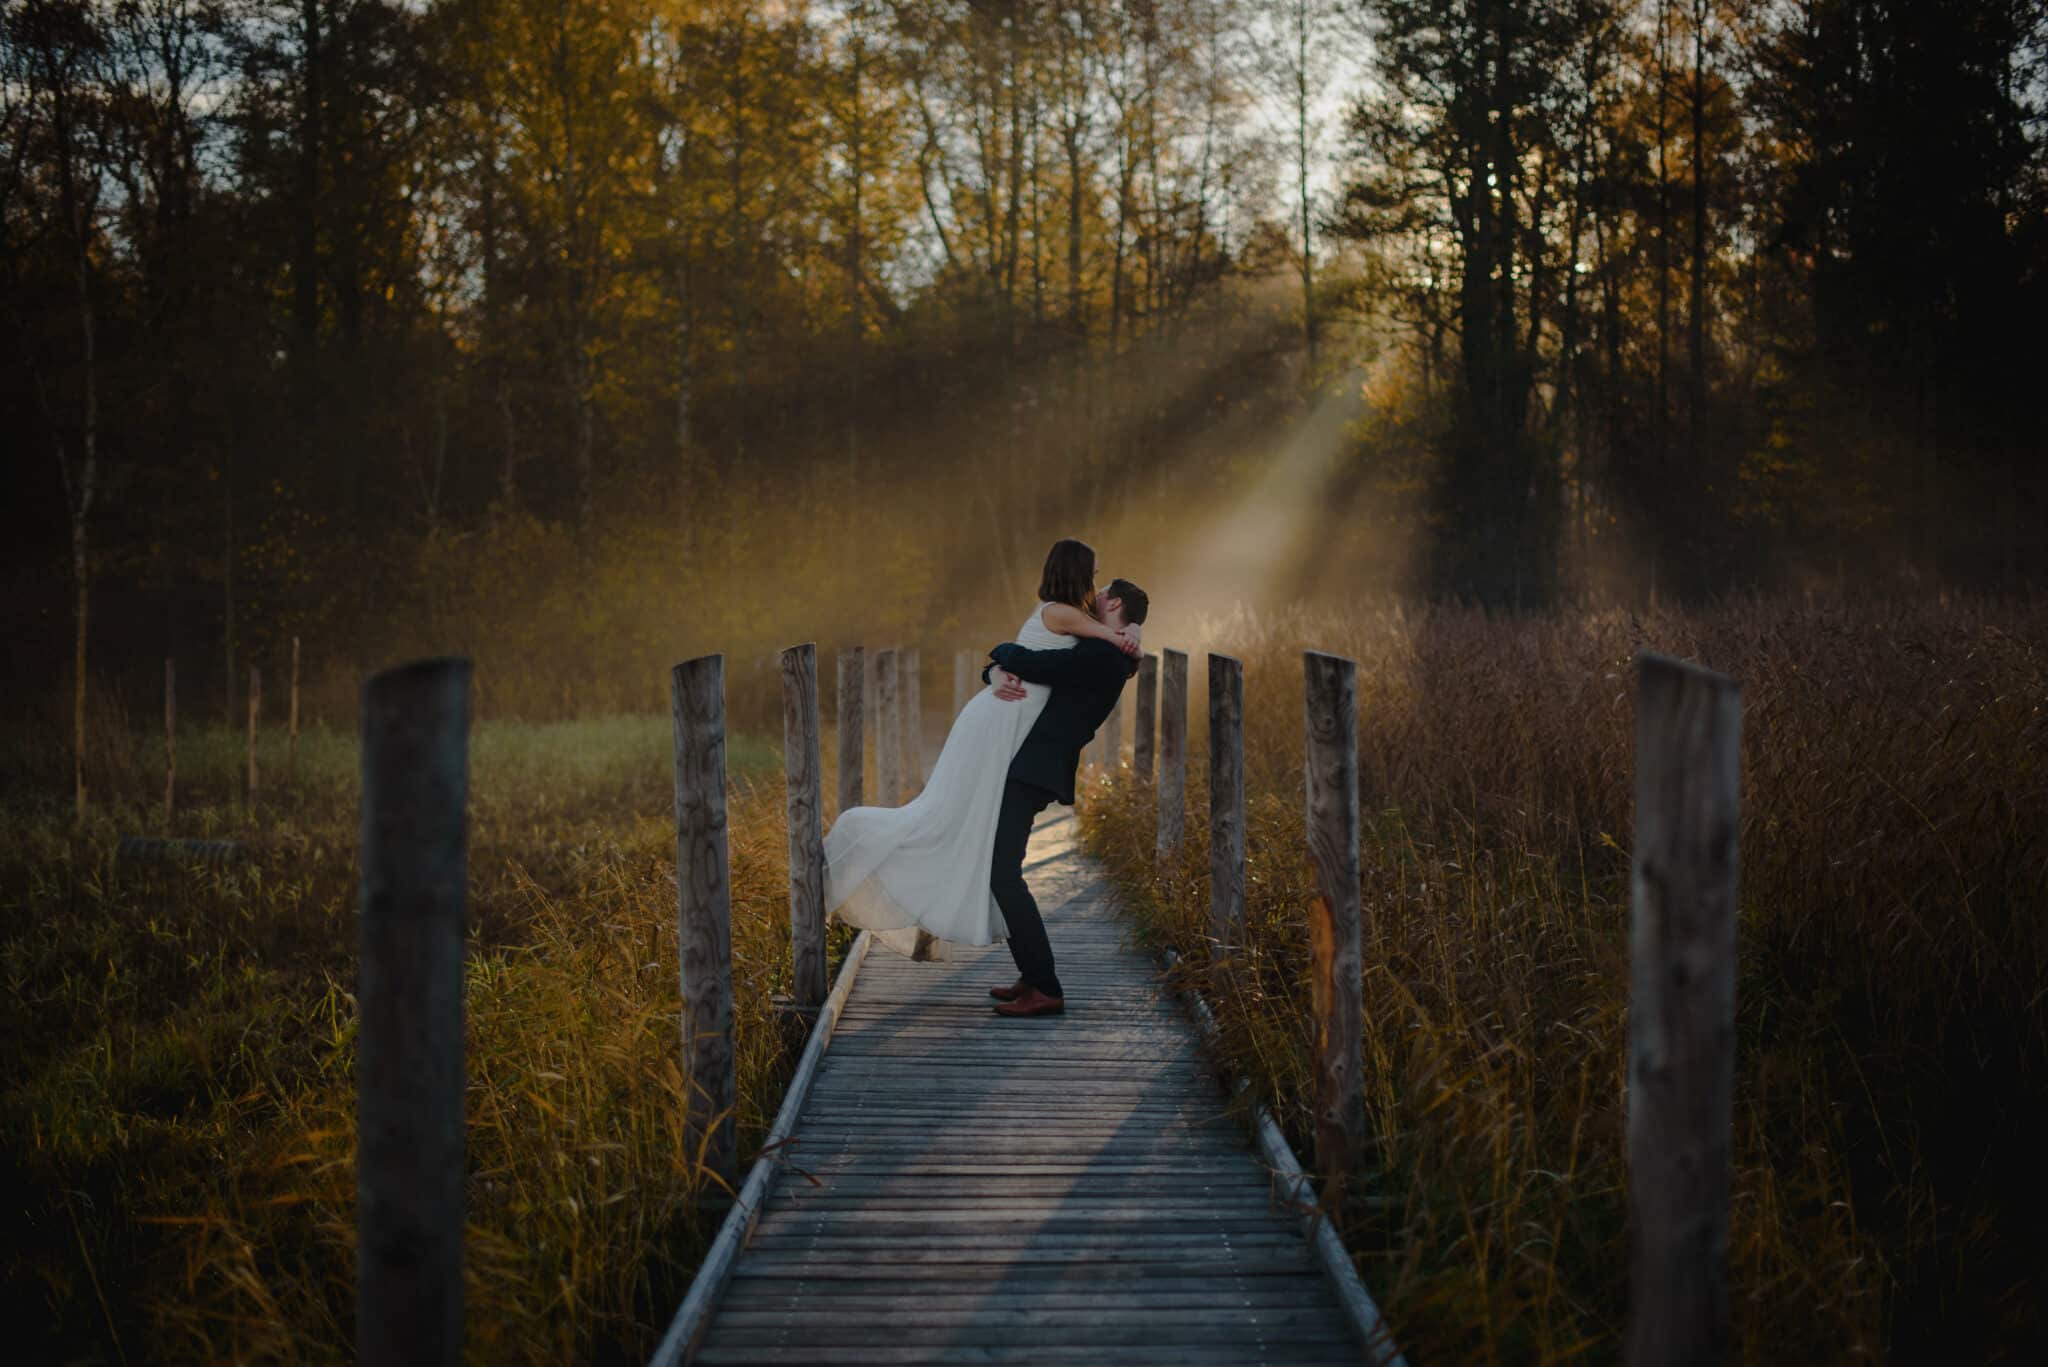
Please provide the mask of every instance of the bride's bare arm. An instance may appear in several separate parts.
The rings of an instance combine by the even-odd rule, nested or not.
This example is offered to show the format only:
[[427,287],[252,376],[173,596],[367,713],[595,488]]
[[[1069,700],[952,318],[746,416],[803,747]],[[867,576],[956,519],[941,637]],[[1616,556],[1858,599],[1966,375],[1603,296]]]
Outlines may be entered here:
[[1115,641],[1116,632],[1083,610],[1064,603],[1049,603],[1044,610],[1041,620],[1048,629],[1058,634]]
[[1046,606],[1041,618],[1046,627],[1058,634],[1102,640],[1116,646],[1127,655],[1136,656],[1140,651],[1133,628],[1112,629],[1085,611],[1066,604],[1052,603]]

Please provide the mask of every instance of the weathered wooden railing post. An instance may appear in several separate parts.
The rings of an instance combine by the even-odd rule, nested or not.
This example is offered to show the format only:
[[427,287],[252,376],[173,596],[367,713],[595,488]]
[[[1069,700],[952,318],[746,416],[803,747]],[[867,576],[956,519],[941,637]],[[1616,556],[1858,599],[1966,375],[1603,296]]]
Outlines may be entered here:
[[174,658],[167,656],[165,662],[165,692],[164,713],[166,733],[166,783],[164,795],[164,814],[166,825],[170,824],[174,810],[176,767],[176,690]]
[[1647,651],[1640,657],[1637,707],[1627,1117],[1631,1266],[1626,1358],[1631,1367],[1706,1367],[1726,1360],[1730,1329],[1728,1258],[1739,857],[1740,688],[1733,680]]
[[814,1008],[823,1002],[827,990],[826,973],[820,734],[815,644],[803,644],[781,652],[792,950],[792,998],[797,1007]]
[[1241,941],[1245,909],[1245,813],[1242,668],[1239,660],[1212,652],[1208,655],[1208,766],[1210,801],[1210,836],[1211,934],[1221,953]]
[[1182,651],[1165,649],[1161,652],[1158,759],[1158,811],[1156,851],[1161,858],[1176,852],[1182,841],[1184,826],[1187,714],[1187,655]]
[[876,805],[893,807],[901,803],[901,786],[899,770],[901,746],[897,674],[898,661],[895,650],[881,650],[874,656],[876,701],[876,745],[878,792]]
[[675,789],[683,1045],[688,1086],[686,1137],[689,1153],[704,1152],[707,1167],[731,1189],[736,1180],[737,1156],[733,1110],[736,1099],[734,1055],[723,679],[724,657],[715,654],[676,665],[671,675],[675,742]]
[[356,1357],[366,1367],[396,1364],[457,1364],[462,1358],[464,1175],[464,975],[467,758],[471,665],[461,658],[408,664],[371,677],[363,691],[357,1067],[358,1084]]
[[1136,678],[1137,690],[1134,713],[1133,767],[1135,773],[1142,781],[1149,782],[1154,778],[1158,669],[1158,657],[1150,652],[1142,656]]
[[1311,651],[1305,653],[1306,749],[1306,826],[1318,892],[1310,908],[1316,1079],[1315,1152],[1317,1168],[1334,1200],[1340,1199],[1346,1181],[1362,1168],[1364,1141],[1363,1068],[1362,935],[1356,664],[1351,660]]
[[[881,650],[866,652],[864,663],[864,706],[865,736],[873,738],[868,747],[874,752],[877,771],[877,787],[879,791],[880,757],[884,746],[879,711],[880,706],[878,672]],[[886,805],[886,799],[877,798],[878,805]]]
[[916,794],[923,786],[921,716],[921,658],[917,647],[900,651],[898,667],[899,702],[901,727],[901,777],[904,787],[900,794],[892,795],[892,801],[901,802]]
[[296,762],[296,745],[299,731],[300,665],[300,638],[294,634],[291,640],[291,663],[290,670],[287,781],[295,780]]
[[252,813],[256,804],[258,789],[257,738],[261,699],[261,670],[252,666],[250,673],[247,726],[246,809]]
[[973,658],[969,651],[960,650],[955,652],[953,682],[953,715],[957,717],[974,694],[975,674],[972,666]]
[[838,652],[837,662],[838,770],[837,787],[838,811],[842,813],[863,803],[863,706],[864,652],[861,646]]

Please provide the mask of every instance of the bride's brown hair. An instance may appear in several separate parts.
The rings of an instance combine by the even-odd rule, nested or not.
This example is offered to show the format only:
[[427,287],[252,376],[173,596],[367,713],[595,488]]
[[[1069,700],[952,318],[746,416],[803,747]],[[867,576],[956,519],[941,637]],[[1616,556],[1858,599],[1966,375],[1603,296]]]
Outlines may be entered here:
[[1069,538],[1056,541],[1046,559],[1038,592],[1041,601],[1067,604],[1085,611],[1092,611],[1096,593],[1094,583],[1096,556],[1092,548],[1082,541]]

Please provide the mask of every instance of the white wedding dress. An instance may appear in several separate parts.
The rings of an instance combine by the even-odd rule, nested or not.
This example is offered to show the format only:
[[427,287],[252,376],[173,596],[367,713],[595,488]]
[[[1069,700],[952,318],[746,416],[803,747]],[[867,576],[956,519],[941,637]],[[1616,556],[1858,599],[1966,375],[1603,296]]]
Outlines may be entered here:
[[[1045,685],[1027,684],[1025,700],[1006,703],[986,687],[969,701],[955,721],[922,793],[901,808],[858,807],[842,812],[825,839],[827,913],[843,923],[871,930],[880,943],[916,959],[947,959],[950,944],[984,946],[1007,938],[1006,925],[990,890],[993,842],[1009,765],[1044,708],[1052,690]],[[1077,640],[1045,628],[1042,602],[1017,634],[1017,644],[1036,650],[1072,648]]]

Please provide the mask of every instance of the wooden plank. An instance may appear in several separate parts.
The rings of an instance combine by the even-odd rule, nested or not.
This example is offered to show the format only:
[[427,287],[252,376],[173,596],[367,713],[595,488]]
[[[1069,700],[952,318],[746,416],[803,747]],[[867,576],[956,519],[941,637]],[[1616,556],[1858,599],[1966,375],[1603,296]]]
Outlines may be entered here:
[[1223,1270],[1246,1276],[1314,1271],[1316,1266],[1300,1240],[1252,1249],[1233,1249],[1219,1245],[1176,1248],[1168,1255],[1147,1247],[1080,1252],[1069,1247],[999,1247],[971,1250],[905,1247],[899,1242],[856,1260],[828,1253],[817,1255],[785,1250],[749,1249],[747,1269],[756,1275],[824,1277],[856,1273],[862,1277],[917,1276],[937,1271],[952,1276],[967,1267],[1007,1269],[1004,1276],[1063,1275],[1084,1263],[1095,1277],[1129,1276],[1134,1277],[1179,1276],[1194,1270],[1212,1276]]
[[815,644],[807,643],[783,650],[781,657],[784,730],[785,787],[791,923],[792,1000],[800,1007],[817,1007],[827,995],[820,732]]
[[1350,660],[1313,651],[1305,653],[1306,779],[1306,824],[1317,891],[1310,910],[1311,972],[1316,1067],[1315,1162],[1332,1200],[1340,1200],[1346,1183],[1360,1173],[1364,1162],[1362,935],[1358,777],[1356,664]]
[[689,1090],[685,1115],[688,1151],[704,1153],[707,1171],[731,1189],[737,1182],[736,1137],[731,1114],[736,1098],[734,1059],[723,677],[723,656],[713,655],[678,664],[672,671],[678,907],[684,1061]]
[[921,660],[918,648],[906,648],[898,653],[898,686],[900,733],[900,776],[903,786],[901,793],[891,798],[892,805],[907,801],[923,788],[921,682]]
[[363,689],[357,1063],[357,1357],[362,1364],[455,1364],[462,1358],[464,1159],[464,975],[467,761],[471,668],[465,659],[439,659],[407,665],[375,675]]
[[[1180,1279],[1104,1289],[1085,1282],[1042,1278],[1006,1293],[1007,1301],[1027,1313],[1038,1306],[1050,1311],[1111,1311],[1125,1309],[1205,1309],[1234,1306],[1290,1308],[1313,1301],[1320,1282],[1310,1273],[1296,1277]],[[989,1287],[978,1278],[926,1279],[907,1292],[901,1281],[884,1280],[823,1282],[795,1303],[800,1309],[829,1314],[857,1313],[881,1316],[916,1312],[919,1308],[969,1308],[987,1304]],[[728,1284],[724,1305],[737,1310],[786,1312],[791,1303],[784,1280],[739,1275]]]
[[1245,905],[1245,783],[1243,731],[1244,711],[1242,668],[1239,660],[1213,652],[1209,653],[1208,766],[1210,802],[1210,935],[1222,953],[1241,940]]
[[1123,701],[1120,693],[1104,720],[1101,730],[1102,763],[1113,773],[1120,767],[1122,751],[1121,729]]
[[[1058,1155],[1042,1155],[1017,1158],[982,1157],[966,1160],[939,1155],[874,1155],[855,1150],[832,1153],[785,1153],[785,1167],[799,1184],[807,1172],[825,1182],[860,1176],[912,1179],[933,1178],[985,1179],[996,1173],[1012,1176],[1050,1176],[1120,1178],[1136,1182],[1187,1174],[1187,1166],[1170,1155],[1113,1156],[1097,1159],[1074,1159]],[[817,1190],[805,1184],[791,1190]]]
[[1162,1214],[1144,1218],[1118,1211],[1143,1209],[1114,1207],[1102,1215],[1077,1206],[1069,1218],[1053,1219],[1034,1207],[1015,1214],[993,1206],[984,1213],[965,1208],[946,1211],[947,1220],[889,1219],[878,1213],[870,1218],[834,1218],[778,1211],[761,1220],[749,1245],[766,1252],[781,1247],[897,1250],[912,1238],[920,1250],[986,1250],[1006,1255],[1041,1249],[1068,1252],[1078,1258],[1101,1254],[1126,1255],[1138,1249],[1171,1251],[1263,1247],[1299,1249],[1302,1242],[1297,1231],[1269,1220],[1264,1205],[1245,1208],[1234,1222],[1225,1213],[1198,1223],[1185,1208]]
[[1136,697],[1134,707],[1133,772],[1143,782],[1150,783],[1154,778],[1157,692],[1158,680],[1158,655],[1148,652],[1142,656],[1136,678]]
[[1182,651],[1165,649],[1161,652],[1157,795],[1158,805],[1156,852],[1162,860],[1179,850],[1184,831],[1187,706],[1187,655]]
[[863,803],[863,647],[855,646],[837,653],[837,811],[842,813]]
[[1730,1330],[1728,1255],[1739,863],[1741,696],[1734,680],[1646,651],[1638,663],[1627,1112],[1630,1258],[1630,1303],[1625,1356],[1632,1366],[1710,1367],[1727,1359]]
[[875,654],[877,791],[873,805],[887,807],[900,805],[902,798],[901,757],[901,728],[897,677],[898,659],[895,650],[883,650]]
[[[949,1367],[1000,1367],[1005,1364],[1047,1364],[1052,1367],[1100,1367],[1105,1355],[1100,1347],[1070,1348],[1033,1343],[1002,1346],[891,1347],[880,1345],[848,1346],[811,1345],[792,1347],[745,1344],[725,1348],[709,1344],[696,1361],[707,1367],[723,1367],[727,1364],[756,1364],[760,1367],[810,1367],[844,1367],[848,1364],[862,1364],[866,1367],[893,1367],[897,1364],[943,1364]],[[1248,1347],[1237,1343],[1175,1346],[1171,1360],[1186,1367],[1245,1367],[1246,1363],[1271,1360],[1254,1342]],[[1356,1367],[1355,1351],[1330,1343],[1327,1352],[1287,1356],[1290,1367]]]
[[782,1194],[795,1209],[853,1201],[886,1208],[901,1200],[914,1209],[937,1208],[950,1202],[1021,1197],[1068,1197],[1083,1201],[1137,1194],[1148,1202],[1161,1195],[1172,1198],[1255,1197],[1266,1201],[1272,1192],[1272,1181],[1232,1164],[1232,1171],[1146,1181],[1110,1173],[1049,1177],[1015,1176],[996,1170],[958,1178],[900,1178],[886,1174],[841,1176],[816,1187],[801,1183]]
[[[1338,1320],[1281,1312],[1256,1317],[1241,1315],[1235,1322],[1190,1315],[1115,1315],[1048,1317],[1049,1323],[1029,1326],[1034,1340],[1059,1331],[1081,1335],[1091,1346],[1139,1351],[1215,1345],[1220,1337],[1263,1346],[1278,1343],[1310,1343],[1329,1345],[1348,1340],[1349,1330]],[[866,1318],[803,1321],[807,1347],[950,1347],[967,1332],[1017,1331],[1025,1327],[1021,1319],[1007,1318],[992,1310],[949,1316],[936,1314],[900,1317],[890,1323]],[[722,1322],[707,1347],[782,1346],[791,1338],[789,1321],[756,1316],[729,1327]]]

